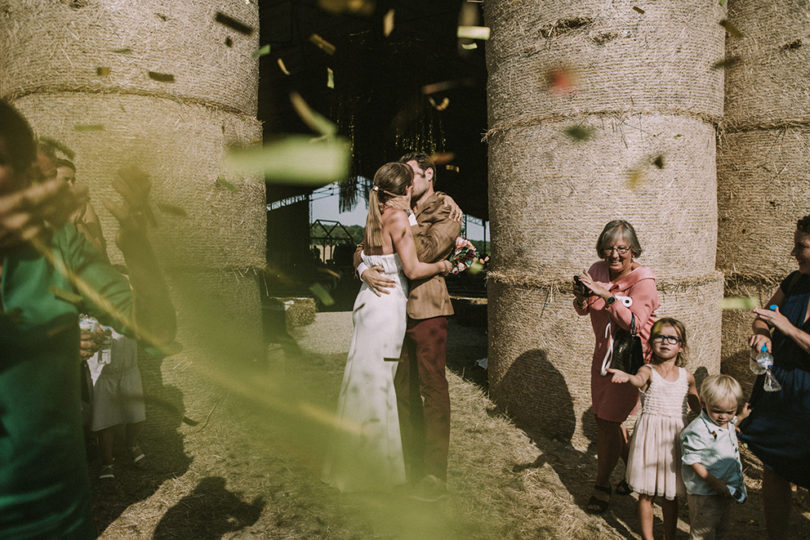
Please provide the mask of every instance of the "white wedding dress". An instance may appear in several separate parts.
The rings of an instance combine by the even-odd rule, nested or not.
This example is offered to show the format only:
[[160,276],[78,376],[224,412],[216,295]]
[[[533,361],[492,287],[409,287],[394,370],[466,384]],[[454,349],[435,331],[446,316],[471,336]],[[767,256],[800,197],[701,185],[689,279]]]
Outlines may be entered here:
[[337,411],[337,432],[332,441],[322,475],[322,480],[343,492],[376,491],[390,491],[394,486],[406,483],[394,384],[393,379],[398,362],[386,360],[399,358],[407,323],[406,306],[408,291],[408,285],[398,254],[369,256],[362,254],[363,262],[370,267],[378,265],[383,267],[385,275],[396,283],[390,293],[377,296],[364,282],[357,296],[353,310],[353,334],[339,397]]

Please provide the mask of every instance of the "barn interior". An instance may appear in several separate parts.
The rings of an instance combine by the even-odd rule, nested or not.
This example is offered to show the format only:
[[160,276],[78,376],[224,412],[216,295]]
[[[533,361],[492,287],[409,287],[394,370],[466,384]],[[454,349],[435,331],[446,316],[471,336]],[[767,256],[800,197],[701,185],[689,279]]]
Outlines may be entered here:
[[[312,133],[291,106],[290,93],[297,92],[314,109],[336,123],[340,134],[352,142],[351,173],[340,185],[340,210],[363,204],[375,170],[385,162],[395,160],[408,150],[440,155],[436,188],[451,195],[469,216],[488,221],[486,144],[482,140],[486,127],[486,70],[484,60],[484,41],[457,38],[457,26],[481,24],[481,4],[459,0],[438,3],[427,0],[332,1],[316,0],[269,0],[260,3],[261,45],[270,45],[270,53],[260,58],[259,118],[264,124],[264,140],[288,133]],[[298,280],[270,280],[271,296],[301,294],[315,277],[311,273],[309,195],[317,186],[283,184],[268,180],[267,256],[269,265],[279,275],[309,276]],[[353,298],[352,290],[340,297]]]

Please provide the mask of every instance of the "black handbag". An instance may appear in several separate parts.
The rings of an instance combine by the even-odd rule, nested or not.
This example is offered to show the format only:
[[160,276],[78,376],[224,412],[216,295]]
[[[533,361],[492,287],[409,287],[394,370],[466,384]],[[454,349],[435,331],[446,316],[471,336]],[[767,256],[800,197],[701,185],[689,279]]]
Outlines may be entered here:
[[623,329],[616,324],[616,328],[613,335],[613,347],[610,367],[631,374],[636,374],[639,368],[644,364],[642,342],[635,330],[635,317],[632,313],[629,332]]

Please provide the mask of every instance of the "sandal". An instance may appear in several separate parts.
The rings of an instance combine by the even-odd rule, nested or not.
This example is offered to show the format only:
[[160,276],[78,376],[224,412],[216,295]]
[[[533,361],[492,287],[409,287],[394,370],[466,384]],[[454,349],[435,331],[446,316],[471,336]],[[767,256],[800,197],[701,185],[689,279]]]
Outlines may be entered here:
[[633,491],[629,485],[626,480],[623,479],[614,489],[617,494],[627,496],[625,495],[630,495]]
[[102,465],[98,478],[100,480],[115,480],[115,476],[113,470],[113,464],[107,465]]
[[[588,501],[585,509],[588,513],[595,514],[600,514],[605,512],[609,505],[609,500],[602,500],[593,495],[592,495]],[[595,485],[593,490],[602,492],[610,496],[612,490],[609,486],[607,487]]]

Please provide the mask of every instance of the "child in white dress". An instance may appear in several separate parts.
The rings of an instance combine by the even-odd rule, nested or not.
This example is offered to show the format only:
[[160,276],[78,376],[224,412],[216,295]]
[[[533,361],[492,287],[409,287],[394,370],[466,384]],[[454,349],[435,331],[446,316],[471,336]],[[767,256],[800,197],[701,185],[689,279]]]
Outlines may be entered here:
[[639,494],[639,516],[644,540],[653,540],[653,501],[656,496],[663,497],[661,504],[663,512],[664,539],[674,539],[677,522],[677,497],[685,494],[682,480],[679,435],[685,424],[688,405],[694,413],[701,410],[694,376],[680,366],[683,362],[687,344],[685,326],[673,318],[662,318],[652,326],[649,343],[652,351],[652,363],[641,367],[636,375],[631,375],[618,370],[608,369],[613,375],[612,382],[632,384],[641,390],[642,410],[637,420],[630,443],[626,478],[631,489]]

